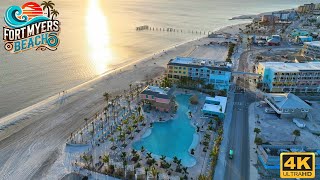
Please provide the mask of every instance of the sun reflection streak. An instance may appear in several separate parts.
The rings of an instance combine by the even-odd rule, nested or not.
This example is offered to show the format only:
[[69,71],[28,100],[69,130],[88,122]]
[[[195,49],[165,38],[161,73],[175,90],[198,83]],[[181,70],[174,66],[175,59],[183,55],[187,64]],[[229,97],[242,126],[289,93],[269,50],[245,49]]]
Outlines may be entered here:
[[107,70],[107,66],[108,62],[110,62],[112,58],[112,53],[110,45],[110,38],[107,20],[107,18],[104,14],[99,5],[99,0],[89,0],[89,4],[88,9],[86,20],[86,26],[87,38],[89,49],[89,54],[91,62],[94,66],[97,74],[101,74],[105,72]]

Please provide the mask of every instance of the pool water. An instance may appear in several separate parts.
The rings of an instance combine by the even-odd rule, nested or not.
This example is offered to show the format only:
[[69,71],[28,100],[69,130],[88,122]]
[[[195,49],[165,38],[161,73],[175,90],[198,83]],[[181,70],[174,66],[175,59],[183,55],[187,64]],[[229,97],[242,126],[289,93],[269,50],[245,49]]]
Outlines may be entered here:
[[192,148],[198,144],[198,139],[199,139],[195,133],[196,132],[196,128],[192,126],[189,118],[188,117],[188,108],[190,95],[176,95],[176,101],[178,105],[177,115],[171,120],[164,122],[158,122],[154,123],[152,128],[151,133],[147,131],[143,138],[133,144],[133,149],[140,150],[142,146],[148,151],[154,155],[159,156],[163,155],[171,159],[175,156],[182,160],[182,165],[189,167],[193,167],[196,163],[196,159],[192,156],[190,154],[188,150]]

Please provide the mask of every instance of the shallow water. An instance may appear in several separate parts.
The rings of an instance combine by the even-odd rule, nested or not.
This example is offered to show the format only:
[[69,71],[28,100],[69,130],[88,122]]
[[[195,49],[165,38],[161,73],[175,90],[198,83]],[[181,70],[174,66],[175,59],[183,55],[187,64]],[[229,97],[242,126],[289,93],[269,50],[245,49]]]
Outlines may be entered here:
[[[159,156],[163,155],[172,159],[175,156],[182,160],[182,164],[185,166],[190,167],[196,164],[196,161],[194,157],[190,155],[188,151],[191,145],[195,145],[199,142],[193,142],[195,132],[195,128],[191,124],[187,114],[188,110],[190,95],[176,95],[176,101],[178,105],[178,109],[175,118],[171,120],[164,122],[158,122],[153,124],[152,131],[150,135],[134,143],[133,146],[135,149],[140,150],[142,146],[148,151],[155,155]],[[195,140],[199,140],[196,137]]]
[[[299,4],[306,2],[317,2],[311,0],[307,1],[293,0],[271,0],[267,1],[247,0],[205,0],[201,1],[187,0],[156,0],[81,0],[75,1],[55,0],[56,8],[60,14],[57,18],[61,21],[60,45],[57,52],[40,52],[32,50],[19,54],[10,54],[3,49],[4,42],[0,41],[0,117],[4,116],[31,105],[50,96],[86,81],[124,63],[152,54],[165,48],[201,36],[190,33],[173,33],[154,31],[146,31],[136,32],[134,27],[142,25],[165,28],[169,27],[192,31],[212,31],[228,25],[240,22],[227,20],[235,15],[249,14],[295,7]],[[22,5],[28,1],[20,0],[0,1],[0,24],[3,25],[3,14],[10,5]]]

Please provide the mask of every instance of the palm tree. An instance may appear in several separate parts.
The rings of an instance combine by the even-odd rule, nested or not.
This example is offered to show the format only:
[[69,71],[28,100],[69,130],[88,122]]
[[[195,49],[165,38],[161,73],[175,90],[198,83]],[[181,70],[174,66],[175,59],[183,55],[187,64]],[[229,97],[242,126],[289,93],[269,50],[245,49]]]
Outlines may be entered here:
[[104,155],[102,159],[103,163],[107,163],[108,166],[109,164],[110,157],[107,153],[106,155]]
[[132,156],[135,156],[137,153],[138,152],[134,149],[133,148],[131,152]]
[[185,174],[189,174],[187,170],[188,170],[188,167],[184,167],[182,168]]
[[144,146],[142,146],[140,151],[143,153],[145,150]]
[[114,146],[114,141],[115,141],[114,137],[111,137],[110,140],[112,142],[112,146]]
[[158,172],[157,169],[153,166],[152,166],[151,170],[152,176],[153,174],[154,179],[157,179]]
[[86,127],[88,124],[88,118],[84,118],[85,123],[86,121]]
[[122,152],[120,158],[121,156],[121,158],[124,162],[126,159],[126,152]]
[[160,160],[165,161],[166,157],[167,156],[162,155],[161,156]]
[[258,128],[255,128],[254,131],[254,133],[256,133],[255,137],[257,137],[257,135],[262,131]]
[[80,134],[81,138],[81,142],[83,142],[83,133],[81,129]]
[[209,135],[211,134],[205,134],[204,137],[205,139],[209,140],[211,136]]
[[138,106],[137,110],[139,114],[140,117],[141,114],[141,106]]
[[131,112],[130,103],[132,102],[128,99],[127,101],[128,107],[129,112]]
[[108,103],[110,96],[110,94],[106,92],[102,95],[104,96],[104,100]]
[[145,118],[143,117],[145,116],[141,115],[139,117],[139,122],[143,122]]
[[297,129],[293,131],[293,135],[295,136],[294,140],[294,144],[296,144],[296,138],[301,135],[299,129],[298,131]]
[[145,158],[150,159],[152,158],[152,153],[148,152],[147,155],[148,156]]
[[43,10],[47,9],[47,14],[48,12],[47,16],[48,14],[48,18],[50,18],[50,9],[53,9],[53,5],[54,6],[56,5],[51,1],[43,1],[41,4],[42,7],[43,5]]
[[198,180],[208,180],[208,179],[205,175],[201,174],[200,174],[198,178]]
[[56,18],[58,14],[59,16],[59,12],[57,10],[53,9],[51,10],[52,16],[52,20],[54,19],[54,15]]
[[89,163],[90,164],[92,160],[92,156],[90,155],[83,155],[82,158],[85,163],[85,166],[88,167],[89,167]]
[[176,163],[178,162],[178,157],[176,156],[173,157],[173,162]]

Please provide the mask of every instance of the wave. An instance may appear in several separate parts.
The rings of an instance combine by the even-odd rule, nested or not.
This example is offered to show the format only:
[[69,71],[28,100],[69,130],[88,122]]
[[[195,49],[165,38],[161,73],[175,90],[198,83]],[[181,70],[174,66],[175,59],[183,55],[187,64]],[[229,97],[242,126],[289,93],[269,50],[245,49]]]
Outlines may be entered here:
[[[26,15],[22,15],[23,13],[21,7],[17,6],[10,6],[6,11],[5,16],[4,18],[7,25],[12,28],[19,28],[32,24],[36,23],[51,20],[47,17],[43,16],[38,16],[28,21],[28,16]],[[18,19],[17,16],[21,16],[21,19]]]

